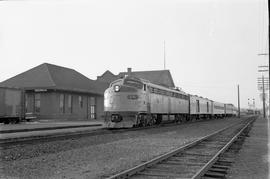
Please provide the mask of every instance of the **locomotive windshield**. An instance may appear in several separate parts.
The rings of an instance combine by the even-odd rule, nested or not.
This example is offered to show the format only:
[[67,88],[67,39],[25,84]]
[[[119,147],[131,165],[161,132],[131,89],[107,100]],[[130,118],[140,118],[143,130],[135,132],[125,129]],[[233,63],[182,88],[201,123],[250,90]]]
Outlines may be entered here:
[[139,89],[142,89],[143,87],[143,83],[142,82],[135,79],[131,79],[127,78],[128,79],[125,79],[123,84],[129,86],[135,87]]

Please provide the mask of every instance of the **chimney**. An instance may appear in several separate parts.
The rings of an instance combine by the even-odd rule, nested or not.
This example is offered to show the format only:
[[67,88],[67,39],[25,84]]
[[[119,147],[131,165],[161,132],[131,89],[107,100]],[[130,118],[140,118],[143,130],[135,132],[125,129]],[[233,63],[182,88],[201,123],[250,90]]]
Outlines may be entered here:
[[132,68],[127,68],[127,72],[128,76],[131,76]]

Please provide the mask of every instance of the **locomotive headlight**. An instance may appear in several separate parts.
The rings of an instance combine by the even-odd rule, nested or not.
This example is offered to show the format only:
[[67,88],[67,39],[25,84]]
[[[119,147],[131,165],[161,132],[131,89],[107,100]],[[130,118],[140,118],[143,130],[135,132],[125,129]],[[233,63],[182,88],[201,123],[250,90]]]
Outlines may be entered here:
[[115,85],[114,87],[114,91],[117,92],[121,91],[120,90],[120,86],[119,85]]

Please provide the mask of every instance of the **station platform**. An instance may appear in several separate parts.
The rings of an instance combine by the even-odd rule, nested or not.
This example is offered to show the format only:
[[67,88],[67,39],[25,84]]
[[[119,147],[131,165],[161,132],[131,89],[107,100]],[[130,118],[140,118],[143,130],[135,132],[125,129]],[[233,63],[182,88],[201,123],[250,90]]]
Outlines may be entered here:
[[269,119],[264,119],[266,118],[259,117],[254,123],[252,128],[248,135],[249,135],[245,140],[245,141],[235,160],[234,164],[228,173],[227,178],[238,179],[270,179],[269,170],[270,165],[269,140],[269,132],[270,128]]
[[37,136],[43,136],[57,134],[63,133],[80,132],[78,131],[93,130],[103,128],[103,121],[99,120],[83,121],[51,121],[41,120],[43,121],[24,122],[17,124],[0,124],[0,140],[23,138]]

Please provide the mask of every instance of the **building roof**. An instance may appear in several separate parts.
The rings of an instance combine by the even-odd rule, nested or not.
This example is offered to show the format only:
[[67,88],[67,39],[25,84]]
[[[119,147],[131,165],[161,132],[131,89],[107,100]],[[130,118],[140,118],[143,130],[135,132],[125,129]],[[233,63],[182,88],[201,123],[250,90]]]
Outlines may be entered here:
[[[134,71],[130,72],[130,75],[134,76],[138,78],[146,79],[155,84],[164,86],[169,87],[175,87],[174,82],[172,78],[171,74],[169,70],[157,70],[155,71]],[[126,75],[128,75],[129,72],[123,72],[119,73],[118,77],[122,78],[123,77]]]
[[105,81],[109,83],[117,79],[122,78],[127,75],[130,75],[139,78],[145,79],[155,84],[164,86],[169,87],[175,87],[175,85],[170,72],[169,70],[163,70],[145,71],[131,71],[131,69],[129,68],[130,71],[128,72],[121,72],[117,75],[115,75],[111,72],[109,70],[105,71],[102,75],[97,77],[97,80],[100,81],[105,82]]
[[0,83],[0,86],[11,87],[18,87],[28,89],[52,89],[72,91],[79,92],[91,93],[103,95],[103,93],[108,86],[107,83],[98,82],[90,79],[73,69],[68,68],[55,65],[46,63],[44,63],[31,69],[27,71],[15,76]]
[[108,70],[106,70],[101,76],[97,76],[97,81],[105,82],[109,84],[113,81],[114,81],[119,78],[118,76],[113,74],[113,73]]

